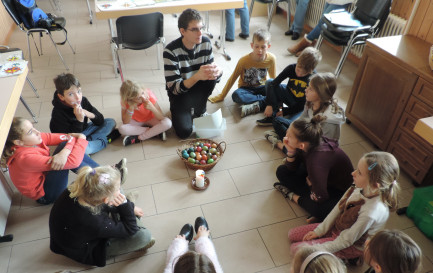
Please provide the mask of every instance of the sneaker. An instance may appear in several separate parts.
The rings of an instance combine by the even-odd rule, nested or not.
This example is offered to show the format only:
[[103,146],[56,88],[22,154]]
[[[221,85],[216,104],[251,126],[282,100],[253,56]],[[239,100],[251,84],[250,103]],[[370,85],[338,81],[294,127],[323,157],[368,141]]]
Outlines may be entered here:
[[267,130],[269,131],[265,131],[264,134],[265,138],[272,144],[273,150],[277,144],[277,143],[282,142],[279,138],[278,134],[273,130]]
[[273,184],[273,187],[281,193],[283,194],[284,198],[289,199],[290,199],[289,196],[291,192],[288,188],[281,183],[279,182],[277,182]]
[[242,118],[248,115],[255,114],[260,112],[260,106],[259,102],[253,102],[255,103],[244,105],[242,105],[241,110],[241,116]]
[[271,126],[274,118],[272,117],[265,117],[265,118],[258,120],[256,120],[256,124],[260,126]]
[[210,115],[209,113],[205,112],[199,116],[202,117]]
[[107,136],[108,143],[111,143],[120,137],[121,135],[118,129],[114,128],[111,133]]
[[147,249],[151,248],[155,243],[155,239],[152,237],[149,243],[142,248],[137,251],[147,251]]
[[166,132],[163,132],[159,134],[159,136],[162,141],[166,141],[167,137],[166,136]]
[[121,184],[122,186],[125,182],[127,177],[128,171],[128,170],[126,166],[127,160],[126,158],[122,158],[118,163],[114,165],[114,168],[118,169],[121,175]]
[[249,34],[247,34],[239,33],[239,37],[244,38],[242,39],[247,39],[249,36]]
[[135,136],[126,136],[123,140],[123,144],[124,146],[128,146],[132,144],[139,143],[140,141],[138,137],[138,135],[133,135]]

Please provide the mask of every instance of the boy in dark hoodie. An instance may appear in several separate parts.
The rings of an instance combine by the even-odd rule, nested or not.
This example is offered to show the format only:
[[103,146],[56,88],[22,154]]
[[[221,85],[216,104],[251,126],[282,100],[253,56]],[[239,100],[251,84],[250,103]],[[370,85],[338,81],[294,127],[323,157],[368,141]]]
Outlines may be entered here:
[[87,98],[82,95],[81,86],[77,78],[73,74],[69,74],[62,73],[54,79],[56,90],[53,97],[52,103],[54,107],[52,111],[50,126],[51,133],[81,133],[85,135],[89,143],[86,149],[86,154],[93,154],[105,148],[107,144],[119,137],[120,135],[117,129],[115,129],[116,124],[115,120],[110,118],[104,119],[104,116],[89,102]]

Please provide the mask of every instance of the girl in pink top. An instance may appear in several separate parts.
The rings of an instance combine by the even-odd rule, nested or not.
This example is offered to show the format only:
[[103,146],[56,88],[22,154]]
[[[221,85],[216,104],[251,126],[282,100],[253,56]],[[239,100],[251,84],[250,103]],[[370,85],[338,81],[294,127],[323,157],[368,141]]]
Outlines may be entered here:
[[153,92],[149,89],[145,89],[137,83],[127,79],[122,85],[120,89],[121,101],[121,112],[123,125],[119,126],[119,131],[122,135],[126,135],[123,141],[124,146],[136,143],[140,141],[148,139],[159,134],[162,140],[166,140],[165,130],[166,131],[171,128],[172,124],[171,120],[164,116]]

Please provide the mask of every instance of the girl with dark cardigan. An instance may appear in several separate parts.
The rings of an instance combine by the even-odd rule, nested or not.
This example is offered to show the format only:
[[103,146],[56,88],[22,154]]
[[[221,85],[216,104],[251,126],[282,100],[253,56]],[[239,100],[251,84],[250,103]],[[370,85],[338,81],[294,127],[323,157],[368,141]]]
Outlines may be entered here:
[[326,118],[317,114],[311,120],[299,119],[295,121],[291,124],[283,141],[287,151],[285,163],[277,168],[276,175],[279,181],[273,185],[279,191],[288,199],[298,204],[312,215],[306,221],[311,223],[323,220],[337,203],[352,183],[352,178],[351,173],[353,169],[352,163],[346,154],[338,146],[338,141],[331,139],[322,136],[322,131],[320,123]]
[[133,251],[141,250],[145,251],[156,242],[151,236],[150,231],[140,225],[138,217],[144,216],[142,209],[136,206],[120,192],[120,172],[115,168],[108,166],[94,168],[84,166],[80,171],[77,178],[59,197],[54,204],[49,218],[50,238],[50,247],[53,252],[61,254],[81,263],[99,266],[105,266],[107,258]]

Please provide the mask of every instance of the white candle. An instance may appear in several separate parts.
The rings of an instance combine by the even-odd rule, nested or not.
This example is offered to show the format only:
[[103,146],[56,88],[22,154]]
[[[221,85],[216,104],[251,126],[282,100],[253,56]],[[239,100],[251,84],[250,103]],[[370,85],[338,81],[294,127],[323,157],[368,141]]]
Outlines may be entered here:
[[202,170],[197,170],[196,173],[195,185],[198,187],[204,187],[204,182],[205,172]]

